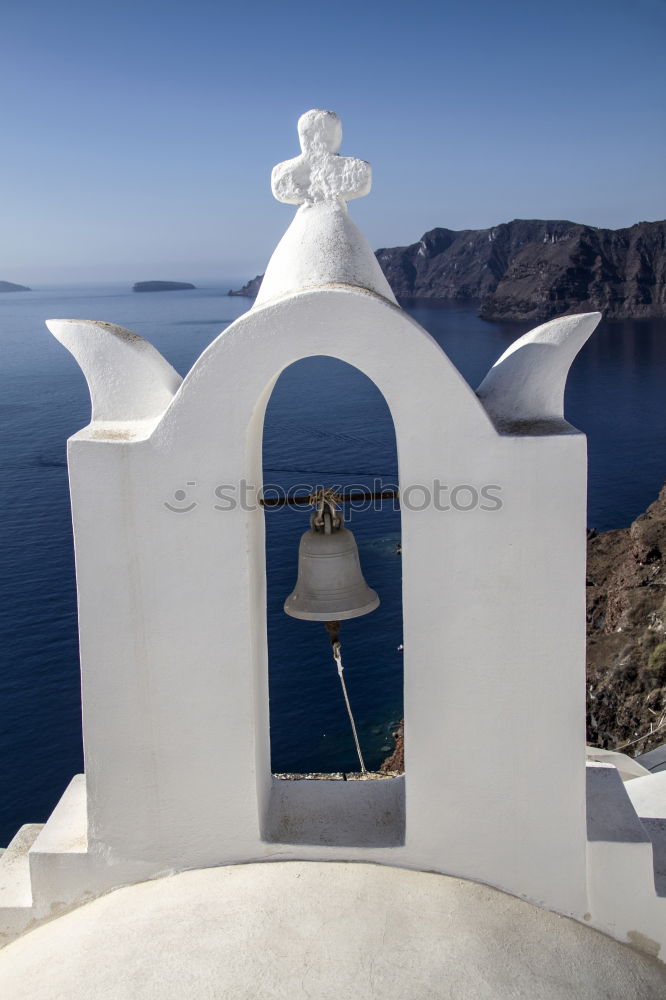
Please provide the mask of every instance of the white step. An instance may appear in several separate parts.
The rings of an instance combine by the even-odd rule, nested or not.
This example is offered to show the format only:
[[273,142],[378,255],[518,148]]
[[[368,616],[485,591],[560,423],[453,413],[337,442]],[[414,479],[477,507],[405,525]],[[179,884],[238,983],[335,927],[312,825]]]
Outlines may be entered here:
[[641,822],[652,842],[655,890],[658,896],[666,897],[666,818],[641,818]]
[[623,783],[615,767],[607,764],[588,764],[586,769],[587,789],[587,834],[588,842],[602,842],[636,844],[648,844],[649,840],[630,799],[631,787],[647,779],[639,778]]
[[0,948],[75,902],[79,902],[90,895],[87,873],[87,820],[85,780],[81,774],[73,779],[46,824],[33,824],[22,827],[0,858]]
[[659,896],[666,897],[666,771],[659,771],[626,783],[626,790],[641,823],[652,843],[653,853],[655,888]]
[[657,872],[663,865],[662,842],[655,829],[648,830],[645,819],[640,819],[630,798],[632,787],[651,780],[656,774],[629,780],[623,783],[616,769],[606,764],[587,765],[588,844],[588,894],[591,925],[616,938],[662,959],[666,952],[666,897],[659,891],[663,883]]
[[30,849],[43,827],[43,824],[29,824],[21,827],[0,858],[0,906],[4,908],[24,907],[29,909],[32,905],[32,895],[30,871],[28,854]]

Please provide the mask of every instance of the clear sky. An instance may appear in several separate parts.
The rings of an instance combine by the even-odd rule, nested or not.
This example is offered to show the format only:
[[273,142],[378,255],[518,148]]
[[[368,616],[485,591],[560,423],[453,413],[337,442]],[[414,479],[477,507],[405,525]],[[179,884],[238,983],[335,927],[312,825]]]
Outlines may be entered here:
[[514,218],[561,218],[614,228],[666,217],[666,0],[567,0],[502,2],[498,0],[356,0],[243,2],[159,0],[4,0],[0,22],[0,71],[2,111],[0,278],[24,283],[249,277],[261,270],[294,211],[273,201],[268,180],[274,163],[298,153],[295,120],[310,107],[330,108],[341,114],[344,130],[342,152],[369,160],[373,166],[373,193],[350,208],[374,248],[411,243],[432,227],[481,228]]

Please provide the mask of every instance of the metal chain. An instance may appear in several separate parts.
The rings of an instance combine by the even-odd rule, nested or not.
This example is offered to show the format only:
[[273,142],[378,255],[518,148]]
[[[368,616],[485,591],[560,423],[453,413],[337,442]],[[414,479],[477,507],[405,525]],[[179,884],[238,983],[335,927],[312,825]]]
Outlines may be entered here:
[[337,667],[345,702],[351,725],[354,740],[362,774],[367,774],[367,770],[363,758],[355,724],[347,692],[343,672],[343,667],[341,657],[341,643],[338,641],[332,643],[333,654]]
[[337,509],[337,504],[341,498],[339,494],[337,494],[333,488],[321,488],[309,496],[308,500],[313,505],[319,505],[325,503],[329,504],[333,509]]
[[341,519],[337,512],[337,503],[338,497],[332,488],[322,488],[309,497],[310,502],[317,507],[313,522],[315,526],[320,528],[324,527],[326,514],[328,514],[330,519],[330,524],[327,533],[332,529],[340,527],[341,523]]

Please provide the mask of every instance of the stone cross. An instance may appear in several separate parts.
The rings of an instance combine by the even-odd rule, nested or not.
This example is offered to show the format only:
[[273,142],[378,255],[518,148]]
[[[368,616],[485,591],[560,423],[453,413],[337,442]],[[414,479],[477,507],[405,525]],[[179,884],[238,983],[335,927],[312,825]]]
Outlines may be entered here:
[[279,201],[291,204],[312,204],[326,202],[345,202],[368,194],[371,187],[371,164],[357,158],[340,156],[337,152],[341,145],[342,129],[340,118],[334,112],[314,109],[309,111],[300,117],[297,125],[302,154],[276,165],[272,171],[271,184],[274,197]]

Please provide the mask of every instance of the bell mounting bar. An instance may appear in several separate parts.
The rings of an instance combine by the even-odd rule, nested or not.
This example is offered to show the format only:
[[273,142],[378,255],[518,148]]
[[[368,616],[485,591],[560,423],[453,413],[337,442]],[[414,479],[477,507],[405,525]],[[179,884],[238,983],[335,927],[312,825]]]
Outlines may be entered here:
[[[303,506],[317,506],[320,502],[319,494],[288,497],[262,498],[258,501],[262,507],[268,508],[288,506],[298,507]],[[339,504],[351,502],[360,502],[370,500],[396,499],[400,495],[396,489],[377,492],[356,492],[345,494],[331,494],[332,499]]]

